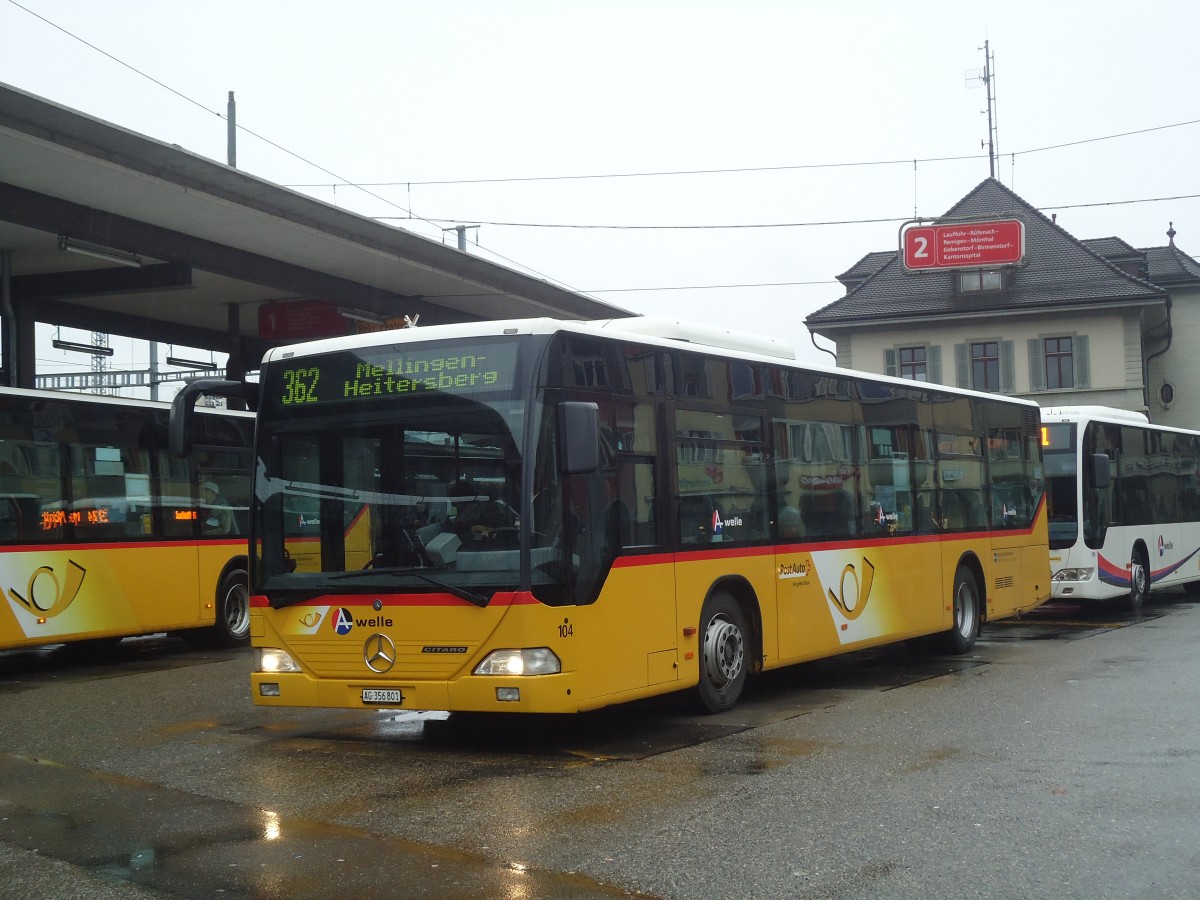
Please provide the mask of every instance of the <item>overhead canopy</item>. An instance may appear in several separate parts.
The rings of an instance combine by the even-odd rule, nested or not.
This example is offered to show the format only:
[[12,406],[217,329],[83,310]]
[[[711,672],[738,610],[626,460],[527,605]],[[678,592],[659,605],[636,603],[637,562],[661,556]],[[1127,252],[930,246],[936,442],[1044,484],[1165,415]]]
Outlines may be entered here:
[[[33,386],[34,321],[229,353],[231,370],[252,369],[269,343],[294,337],[297,325],[277,327],[298,312],[312,325],[314,315],[382,321],[419,316],[422,324],[547,315],[567,319],[597,319],[628,315],[626,311],[473,256],[457,249],[318,201],[236,169],[0,84],[0,251],[5,377],[8,383]],[[127,257],[124,262],[84,254],[89,250]],[[274,302],[278,317],[261,316],[259,308]]]

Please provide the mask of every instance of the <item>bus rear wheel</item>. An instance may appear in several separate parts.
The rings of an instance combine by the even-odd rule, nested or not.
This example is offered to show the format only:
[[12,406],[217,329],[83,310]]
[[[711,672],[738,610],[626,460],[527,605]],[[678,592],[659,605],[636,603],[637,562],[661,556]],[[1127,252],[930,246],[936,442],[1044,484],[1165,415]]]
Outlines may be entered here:
[[212,627],[185,631],[180,635],[191,644],[198,647],[218,647],[229,648],[245,645],[249,636],[249,605],[248,574],[245,568],[238,566],[226,572],[219,585],[216,597],[216,621]]
[[1130,591],[1127,602],[1128,608],[1131,612],[1137,613],[1141,611],[1147,595],[1149,587],[1148,565],[1144,555],[1139,549],[1135,549],[1132,554],[1130,566]]
[[977,579],[971,569],[964,565],[959,565],[956,571],[952,595],[954,623],[951,629],[942,635],[942,648],[947,652],[955,654],[968,653],[973,647],[980,631],[982,606],[980,590]]
[[703,606],[700,622],[701,651],[699,680],[696,695],[702,709],[710,713],[719,713],[732,708],[741,696],[748,673],[746,620],[741,608],[732,595],[725,591],[719,590],[712,593]]

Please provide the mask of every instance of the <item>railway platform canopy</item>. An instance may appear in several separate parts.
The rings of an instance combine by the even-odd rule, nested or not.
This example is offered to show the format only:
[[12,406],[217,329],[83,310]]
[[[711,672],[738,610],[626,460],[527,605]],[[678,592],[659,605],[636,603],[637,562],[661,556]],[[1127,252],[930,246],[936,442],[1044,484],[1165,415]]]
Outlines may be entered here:
[[413,233],[331,205],[179,147],[131,131],[0,83],[0,383],[31,388],[39,382],[34,345],[38,323],[228,354],[227,373],[237,377],[254,368],[271,345],[418,320],[422,325],[544,315],[568,320],[625,317],[629,312]]

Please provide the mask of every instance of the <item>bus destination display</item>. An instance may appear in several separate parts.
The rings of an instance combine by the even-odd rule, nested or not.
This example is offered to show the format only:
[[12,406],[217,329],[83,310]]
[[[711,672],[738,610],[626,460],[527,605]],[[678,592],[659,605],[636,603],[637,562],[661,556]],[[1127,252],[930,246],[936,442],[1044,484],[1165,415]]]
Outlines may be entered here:
[[284,408],[392,397],[398,399],[438,391],[459,394],[511,389],[515,379],[516,343],[506,342],[482,345],[448,352],[448,348],[392,348],[385,352],[366,354],[362,352],[339,353],[299,360],[275,368],[275,399]]

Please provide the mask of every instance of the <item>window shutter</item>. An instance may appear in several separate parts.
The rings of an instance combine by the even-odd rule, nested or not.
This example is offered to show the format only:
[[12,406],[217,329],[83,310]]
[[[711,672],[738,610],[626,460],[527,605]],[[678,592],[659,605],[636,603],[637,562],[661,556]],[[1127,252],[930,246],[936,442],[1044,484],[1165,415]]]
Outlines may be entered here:
[[1091,388],[1089,340],[1087,335],[1076,335],[1073,339],[1073,360],[1075,387],[1081,389],[1087,389]]
[[1045,368],[1045,358],[1043,354],[1043,344],[1042,339],[1028,339],[1029,372],[1030,386],[1030,391],[1041,391],[1046,389]]
[[927,348],[928,370],[929,382],[938,384],[942,384],[942,375],[940,345],[934,345]]
[[970,388],[970,382],[969,347],[965,344],[954,344],[956,377],[956,385],[961,388]]
[[1014,341],[999,341],[999,365],[1000,371],[1001,393],[1010,395],[1015,393]]
[[894,349],[884,349],[884,374],[895,377],[898,373],[897,366],[897,351]]

